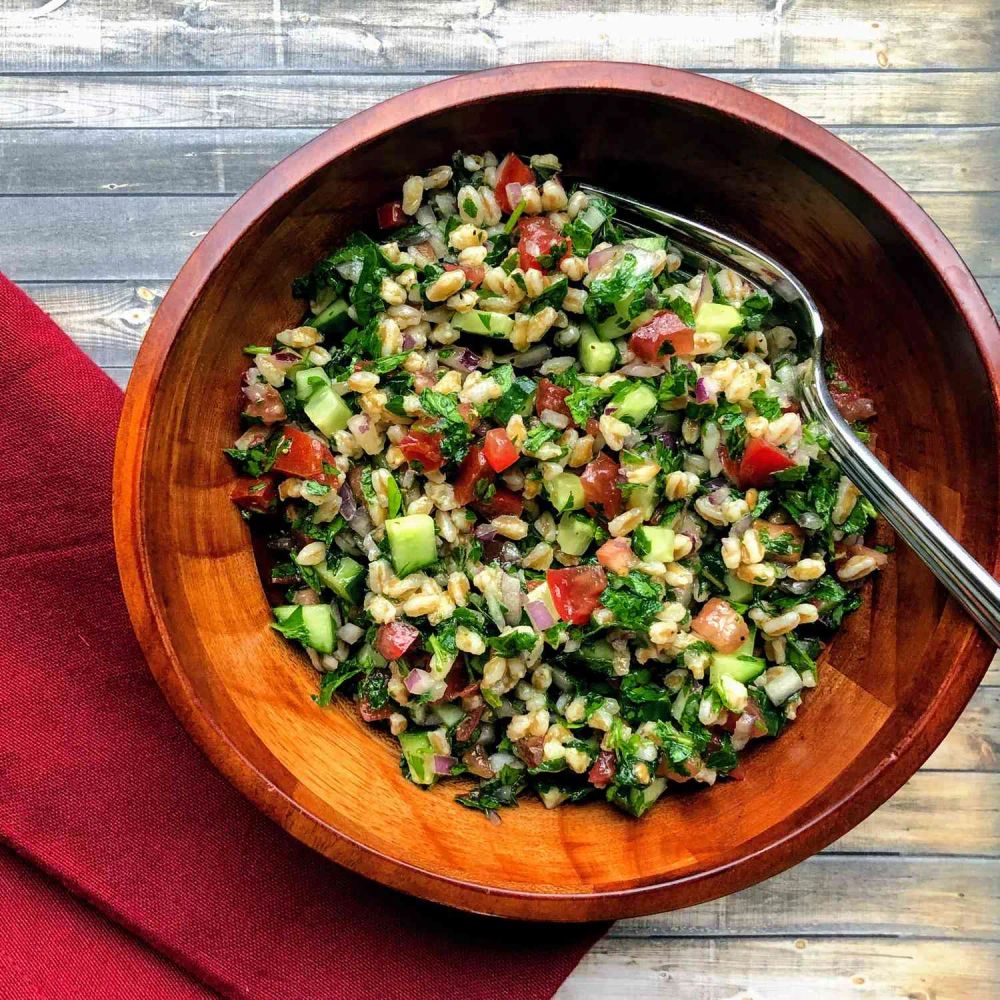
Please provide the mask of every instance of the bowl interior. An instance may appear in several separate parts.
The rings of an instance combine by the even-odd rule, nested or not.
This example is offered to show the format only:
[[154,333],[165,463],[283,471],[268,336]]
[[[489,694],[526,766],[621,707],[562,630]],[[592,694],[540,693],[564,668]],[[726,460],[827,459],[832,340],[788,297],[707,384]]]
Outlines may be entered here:
[[[967,672],[982,671],[987,660],[959,614],[912,553],[901,546],[825,657],[821,682],[782,739],[759,746],[748,757],[744,778],[692,794],[676,788],[639,823],[601,805],[547,811],[534,801],[505,812],[499,827],[453,803],[454,785],[423,791],[401,778],[396,754],[356,718],[348,704],[320,711],[311,700],[317,681],[305,660],[272,631],[245,525],[227,499],[232,470],[222,453],[238,433],[238,381],[246,362],[242,345],[264,341],[300,318],[288,283],[352,228],[371,226],[374,206],[397,195],[405,175],[447,160],[455,148],[556,152],[569,174],[711,221],[787,263],[811,291],[828,323],[830,352],[878,404],[877,445],[895,473],[982,561],[993,560],[997,436],[990,382],[968,329],[932,266],[865,191],[801,148],[731,116],[671,96],[580,90],[504,95],[433,113],[355,146],[276,201],[242,236],[207,281],[181,325],[162,369],[146,428],[137,519],[159,632],[168,638],[172,699],[224,769],[293,832],[327,854],[404,889],[486,912],[573,919],[641,912],[687,904],[771,873],[800,856],[780,846],[850,796],[907,741],[927,739],[921,727],[963,653]],[[860,799],[815,833],[808,849],[821,846],[878,804]],[[732,865],[767,855],[757,868],[726,885],[716,877]]]

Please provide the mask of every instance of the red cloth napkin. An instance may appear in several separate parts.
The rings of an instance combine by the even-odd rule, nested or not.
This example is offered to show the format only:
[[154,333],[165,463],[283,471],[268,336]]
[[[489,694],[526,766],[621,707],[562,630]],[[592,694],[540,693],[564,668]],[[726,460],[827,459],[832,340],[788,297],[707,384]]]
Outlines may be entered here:
[[[111,534],[112,454],[122,394],[21,291],[0,274],[0,341],[6,362],[0,373],[0,438],[4,443],[0,474],[0,793],[0,840],[110,918],[106,920],[32,875],[7,855],[0,890],[0,922],[16,927],[0,944],[0,997],[114,996],[113,985],[132,977],[142,997],[230,996],[282,1000],[340,998],[526,998],[549,997],[605,928],[596,926],[537,926],[472,917],[410,899],[342,870],[295,841],[243,799],[206,761],[171,713],[143,662],[120,594]],[[36,944],[49,938],[76,943],[79,955],[68,969]],[[21,928],[12,898],[21,898],[33,924],[29,935]]]

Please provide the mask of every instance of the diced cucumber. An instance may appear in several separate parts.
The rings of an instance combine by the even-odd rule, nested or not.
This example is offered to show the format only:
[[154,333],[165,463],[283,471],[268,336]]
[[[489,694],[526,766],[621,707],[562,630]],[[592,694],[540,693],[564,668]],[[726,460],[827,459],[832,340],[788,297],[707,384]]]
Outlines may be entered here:
[[333,286],[327,285],[320,289],[316,297],[310,301],[310,309],[313,315],[317,316],[321,314],[334,302],[337,297],[337,291]]
[[340,597],[353,604],[361,603],[362,592],[365,569],[357,561],[346,555],[340,557],[332,567],[329,562],[315,567],[317,574],[324,584]]
[[614,344],[600,339],[591,327],[587,326],[582,331],[578,350],[580,362],[585,372],[592,374],[605,374],[613,367],[618,356],[618,351]]
[[719,696],[723,704],[729,711],[742,713],[747,704],[748,698],[748,692],[744,682],[729,673],[721,673],[714,682],[714,689]]
[[438,705],[434,706],[434,710],[444,726],[448,728],[458,724],[466,714],[459,704],[453,703],[443,703]]
[[512,317],[502,314],[479,310],[471,310],[465,313],[457,314],[450,319],[451,327],[466,332],[496,338],[506,338],[513,329],[514,321]]
[[324,434],[328,437],[345,428],[353,412],[340,396],[334,391],[330,385],[324,385],[315,390],[303,407],[304,411],[313,424]]
[[609,341],[623,337],[629,333],[631,325],[630,321],[621,317],[616,313],[598,324],[596,331],[599,338],[605,341]]
[[431,785],[436,781],[438,776],[434,769],[434,751],[430,742],[429,734],[425,732],[403,732],[398,737],[404,758],[408,766],[412,780],[418,784]]
[[582,508],[585,503],[585,497],[582,482],[579,476],[571,473],[560,473],[545,483],[545,488],[551,502],[557,511],[577,510]]
[[307,321],[306,325],[311,326],[323,333],[344,334],[355,325],[348,312],[349,304],[345,299],[336,299],[320,313]]
[[579,556],[584,554],[595,537],[596,527],[592,520],[570,511],[566,511],[560,519],[557,534],[557,542],[561,550],[570,555]]
[[722,677],[727,676],[745,684],[753,680],[766,669],[766,663],[764,659],[745,654],[724,654],[714,653],[711,658],[710,681],[713,685],[719,684]]
[[393,565],[397,575],[402,578],[410,573],[431,566],[437,559],[437,551],[434,520],[428,514],[414,514],[387,520],[385,524]]
[[537,786],[536,789],[541,800],[546,809],[556,808],[568,799],[570,793],[554,785],[545,787]]
[[739,311],[731,305],[719,303],[706,303],[701,306],[696,314],[695,329],[697,333],[716,333],[724,338],[728,336],[731,330],[741,324],[743,320]]
[[385,658],[369,643],[365,642],[361,647],[357,655],[357,663],[367,672],[374,669],[379,669],[386,666],[387,662]]
[[626,789],[615,786],[609,788],[608,800],[624,811],[637,818],[642,816],[658,799],[666,791],[667,782],[665,778],[659,777],[653,779],[650,784],[642,788],[632,787]]
[[311,367],[299,371],[295,373],[296,398],[301,401],[308,400],[321,386],[330,386],[330,379],[324,369],[317,367]]
[[675,532],[668,527],[650,526],[640,526],[632,536],[634,553],[645,561],[670,563],[674,558]]
[[588,642],[573,655],[577,658],[585,661],[588,669],[598,672],[613,674],[615,655],[610,643],[603,639],[597,639]]
[[607,217],[597,206],[592,204],[587,207],[578,217],[592,232],[596,232],[605,222]]
[[616,393],[614,404],[615,408],[614,417],[634,427],[638,426],[657,406],[657,395],[651,388],[643,383],[633,383],[620,395]]
[[428,669],[435,679],[442,679],[446,677],[457,658],[457,653],[446,648],[434,634],[429,637],[429,643],[432,650],[432,654]]
[[632,238],[625,242],[629,245],[652,252],[666,249],[666,238],[661,236],[652,236],[648,237]]
[[655,481],[649,485],[637,487],[631,490],[628,496],[628,509],[639,509],[643,511],[644,520],[648,520],[652,515],[658,499]]
[[751,584],[741,580],[731,573],[725,573],[724,582],[728,590],[728,595],[729,599],[738,603],[745,604],[752,602],[753,592],[753,588]]
[[275,607],[273,611],[275,618],[283,624],[297,611],[301,611],[305,636],[301,641],[306,645],[316,649],[319,653],[326,654],[332,653],[334,642],[333,618],[329,604],[319,604],[315,605],[292,605]]

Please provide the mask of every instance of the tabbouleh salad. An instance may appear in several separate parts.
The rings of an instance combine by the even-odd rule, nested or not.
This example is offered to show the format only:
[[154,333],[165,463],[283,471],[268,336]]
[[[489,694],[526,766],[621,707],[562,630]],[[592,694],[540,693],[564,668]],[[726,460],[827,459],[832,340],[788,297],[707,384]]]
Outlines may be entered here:
[[[273,628],[303,646],[318,675],[318,706],[347,694],[365,721],[386,726],[399,742],[404,776],[424,787],[458,776],[458,803],[490,815],[532,793],[548,807],[600,797],[639,817],[675,782],[712,783],[735,772],[750,741],[779,735],[818,678],[816,661],[824,641],[860,603],[859,581],[886,564],[885,551],[863,544],[876,512],[827,455],[822,426],[803,421],[798,402],[803,365],[792,320],[771,297],[730,270],[693,271],[665,239],[628,229],[607,202],[564,187],[557,157],[458,153],[450,163],[404,181],[401,199],[377,209],[378,238],[357,232],[292,285],[306,318],[267,345],[246,347],[252,362],[243,379],[245,431],[228,452],[240,473],[231,495],[270,552],[269,583],[281,593]],[[874,412],[870,401],[835,382],[837,403],[861,433]]]

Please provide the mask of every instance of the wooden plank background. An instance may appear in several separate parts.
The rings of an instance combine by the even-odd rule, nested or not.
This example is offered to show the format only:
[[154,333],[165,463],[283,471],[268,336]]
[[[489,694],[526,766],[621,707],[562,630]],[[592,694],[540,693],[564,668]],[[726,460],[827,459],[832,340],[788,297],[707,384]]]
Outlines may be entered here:
[[[581,58],[636,60],[696,69],[756,91],[819,121],[874,160],[916,197],[956,244],[997,309],[1000,299],[1000,9],[993,0],[812,0],[399,0],[368,4],[350,0],[144,0],[69,0],[52,12],[36,17],[43,0],[0,0],[0,268],[29,291],[122,386],[151,317],[179,266],[223,209],[267,168],[330,125],[393,94],[453,73],[536,59]],[[617,925],[562,987],[561,999],[790,1000],[853,997],[988,1000],[1000,995],[1000,765],[1000,671],[995,664],[957,726],[923,769],[887,804],[830,849],[775,879],[722,901]]]

